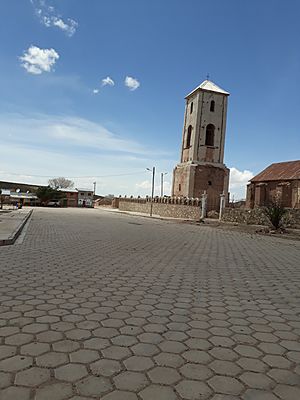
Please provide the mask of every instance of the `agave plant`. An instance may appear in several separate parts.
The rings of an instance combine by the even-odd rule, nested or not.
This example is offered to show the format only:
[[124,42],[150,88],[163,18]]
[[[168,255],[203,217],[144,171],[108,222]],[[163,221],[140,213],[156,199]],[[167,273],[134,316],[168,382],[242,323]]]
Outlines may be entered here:
[[283,216],[286,214],[287,210],[282,206],[282,202],[277,198],[267,206],[264,208],[264,212],[267,217],[272,225],[276,230],[283,226]]

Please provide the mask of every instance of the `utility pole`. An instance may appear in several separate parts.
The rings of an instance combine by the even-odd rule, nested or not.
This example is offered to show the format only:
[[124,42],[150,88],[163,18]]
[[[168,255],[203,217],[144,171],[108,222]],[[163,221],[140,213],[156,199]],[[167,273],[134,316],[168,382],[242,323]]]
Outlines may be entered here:
[[97,181],[93,182],[94,189],[93,192],[94,192],[94,196],[95,196],[96,190],[96,182]]
[[[151,197],[150,212],[150,216],[152,216],[153,208],[154,189],[155,179],[155,167],[153,167],[152,170],[152,182]],[[147,168],[148,171],[151,171],[151,169]]]
[[165,173],[162,172],[161,175],[161,197],[165,196],[164,195],[163,184],[164,186],[164,178],[163,178],[165,174],[166,176],[167,172]]

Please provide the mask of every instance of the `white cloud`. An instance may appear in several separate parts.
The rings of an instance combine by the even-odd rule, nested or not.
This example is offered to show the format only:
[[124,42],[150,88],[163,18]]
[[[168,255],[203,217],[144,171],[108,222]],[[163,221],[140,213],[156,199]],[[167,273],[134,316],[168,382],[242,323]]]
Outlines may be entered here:
[[35,12],[39,19],[42,24],[47,27],[56,27],[60,29],[66,33],[70,37],[74,35],[78,26],[78,24],[74,19],[68,18],[65,20],[62,19],[61,15],[59,15],[53,6],[48,6],[45,0],[31,0],[31,4],[32,2]]
[[[150,190],[138,188],[135,184],[150,178],[146,167],[156,165],[158,171],[171,171],[175,160],[168,159],[165,154],[159,150],[146,148],[141,144],[125,137],[121,137],[108,130],[100,124],[81,118],[42,115],[38,114],[7,114],[1,113],[0,118],[1,168],[1,180],[42,184],[47,184],[49,177],[62,176],[70,177],[78,187],[93,187],[93,182],[97,181],[97,194],[113,193],[117,195],[148,195]],[[155,194],[159,195],[159,173],[156,177],[157,190]],[[12,166],[12,160],[19,161]]]
[[128,76],[127,75],[124,82],[126,87],[127,86],[131,91],[133,91],[140,87],[140,82],[136,79],[132,77]]
[[36,147],[54,147],[61,148],[65,151],[95,152],[100,153],[110,152],[131,154],[131,157],[138,157],[155,154],[166,156],[165,152],[148,149],[141,144],[133,140],[123,138],[99,124],[86,119],[77,117],[40,115],[30,115],[24,116],[20,114],[5,114],[0,116],[0,141],[5,138],[8,133],[12,135],[8,140]]
[[246,187],[248,183],[248,182],[254,175],[251,171],[247,170],[241,171],[234,167],[233,167],[231,168],[230,169],[230,177],[229,188],[231,199],[234,195],[234,199],[237,200],[241,199],[245,199],[246,195]]
[[22,60],[21,66],[26,69],[28,73],[35,74],[40,74],[43,72],[50,72],[52,68],[56,62],[59,58],[58,54],[53,48],[49,49],[42,49],[36,46],[30,46],[27,51],[25,51],[23,56],[20,57],[21,62]]
[[106,78],[102,79],[102,86],[114,86],[115,84],[114,80],[108,76]]
[[99,89],[93,89],[93,93],[96,94],[100,93],[99,92]]

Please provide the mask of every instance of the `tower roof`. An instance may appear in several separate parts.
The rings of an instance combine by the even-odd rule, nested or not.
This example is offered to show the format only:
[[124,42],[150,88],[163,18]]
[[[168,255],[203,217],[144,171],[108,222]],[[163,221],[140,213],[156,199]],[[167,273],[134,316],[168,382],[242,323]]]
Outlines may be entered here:
[[205,80],[197,87],[184,98],[187,98],[191,95],[196,91],[200,89],[206,91],[207,91],[224,94],[224,95],[228,95],[231,93],[227,92],[218,86],[213,82],[209,80]]

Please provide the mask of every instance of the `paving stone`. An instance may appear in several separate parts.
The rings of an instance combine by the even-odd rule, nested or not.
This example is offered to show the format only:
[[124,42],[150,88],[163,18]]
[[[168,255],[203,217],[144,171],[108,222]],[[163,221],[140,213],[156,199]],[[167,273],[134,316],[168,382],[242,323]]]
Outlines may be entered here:
[[79,393],[85,396],[98,397],[112,389],[112,386],[110,382],[107,378],[101,377],[91,376],[87,376],[89,377],[85,378],[77,383],[76,386]]
[[209,351],[209,354],[213,357],[217,359],[231,361],[237,360],[239,357],[237,353],[236,353],[232,350],[227,348],[215,347]]
[[200,363],[204,364],[209,363],[212,359],[208,353],[203,351],[195,350],[190,350],[183,353],[182,356],[185,359],[189,362],[196,363]]
[[156,367],[149,371],[148,372],[148,376],[150,380],[154,383],[160,384],[171,385],[180,380],[180,376],[176,370],[172,368],[168,367]]
[[264,354],[256,348],[252,346],[240,345],[239,345],[234,348],[234,351],[243,356],[247,357],[258,358],[262,356]]
[[22,387],[14,387],[12,386],[0,391],[0,400],[25,400],[29,400],[30,398],[30,389]]
[[0,373],[0,389],[2,389],[10,385],[12,381],[12,374],[1,372]]
[[152,344],[146,343],[139,343],[135,345],[131,348],[131,349],[135,355],[146,356],[152,356],[160,352],[157,346]]
[[94,375],[99,376],[106,376],[108,377],[116,374],[116,373],[120,372],[122,368],[119,362],[115,360],[105,359],[101,359],[90,365],[91,370]]
[[66,354],[62,353],[54,352],[49,352],[37,357],[36,362],[38,366],[45,367],[55,368],[55,367],[59,366],[68,362],[68,358]]
[[127,370],[136,371],[144,371],[148,370],[154,366],[154,364],[150,357],[138,356],[134,356],[130,357],[124,361],[124,364]]
[[185,361],[181,356],[177,354],[165,353],[161,352],[163,353],[161,353],[154,357],[155,362],[159,365],[163,366],[167,366],[175,368],[177,368],[184,364],[186,362]]
[[12,346],[2,345],[0,345],[0,360],[8,358],[16,354],[16,347]]
[[126,335],[118,335],[120,336],[113,337],[111,340],[111,341],[114,345],[123,346],[128,347],[126,346],[131,346],[137,343],[138,341],[134,336]]
[[285,400],[298,400],[300,397],[300,387],[284,385],[280,384],[281,385],[276,386],[274,390],[274,394],[276,394],[280,399]]
[[129,392],[116,390],[106,395],[101,399],[105,400],[138,400],[138,398],[136,394]]
[[223,376],[219,375],[221,376],[215,376],[211,378],[208,382],[208,383],[213,390],[217,393],[227,394],[234,395],[238,395],[242,392],[244,388],[242,384],[236,379],[231,377]]
[[66,332],[65,333],[66,337],[72,340],[81,340],[86,339],[90,337],[91,337],[91,331],[82,329],[73,329]]
[[50,372],[49,370],[36,367],[31,368],[17,373],[15,379],[15,384],[22,386],[29,386],[34,387],[38,386],[47,381],[50,379]]
[[34,338],[34,336],[30,334],[20,333],[18,333],[16,334],[5,338],[5,344],[18,346],[31,342]]
[[216,373],[222,375],[234,376],[238,375],[241,371],[241,369],[237,364],[230,361],[219,360],[215,360],[208,366]]
[[171,340],[169,341],[164,341],[158,344],[158,347],[164,352],[175,353],[180,353],[184,352],[187,348],[183,343]]
[[149,384],[147,377],[143,374],[138,372],[126,371],[125,371],[113,378],[113,380],[117,388],[121,390],[138,392],[144,388],[145,386]]
[[92,338],[85,341],[84,342],[84,348],[88,349],[99,350],[104,349],[110,345],[110,343],[108,339],[96,338]]
[[270,392],[262,390],[254,389],[249,389],[244,392],[242,399],[245,400],[278,400],[278,397],[274,394]]
[[156,399],[167,400],[179,400],[179,398],[176,393],[174,389],[170,387],[166,387],[158,385],[149,385],[148,387],[143,390],[139,393],[140,397],[144,400],[152,400]]
[[156,344],[160,343],[164,340],[162,336],[160,334],[154,333],[143,333],[139,335],[138,336],[138,340],[141,342],[145,343]]
[[274,385],[275,387],[275,382],[267,376],[265,374],[252,372],[244,372],[240,377],[240,379],[247,387],[259,389],[266,389],[264,390],[271,389]]
[[49,330],[49,331],[44,332],[37,335],[36,337],[38,341],[43,342],[52,343],[60,340],[63,339],[63,335],[62,333]]
[[34,323],[27,325],[22,328],[22,331],[25,333],[30,333],[35,334],[48,330],[48,324]]
[[86,367],[80,364],[75,364],[71,363],[60,367],[55,370],[55,377],[59,380],[74,382],[82,378],[88,374]]
[[269,354],[282,355],[285,351],[285,349],[281,346],[279,344],[273,343],[260,343],[258,346],[260,350],[262,350],[264,353]]
[[106,338],[110,338],[114,337],[118,335],[118,333],[117,329],[113,328],[109,328],[103,327],[101,328],[99,328],[93,331],[93,335],[97,337]]
[[237,363],[242,369],[255,372],[264,372],[268,370],[268,365],[267,365],[263,362],[260,360],[243,357],[238,360],[237,359]]
[[84,364],[90,363],[100,358],[99,354],[97,351],[85,349],[80,349],[82,350],[79,350],[70,354],[70,358],[71,362],[78,363],[86,363]]
[[17,355],[12,357],[4,359],[5,360],[0,361],[0,371],[7,372],[13,372],[22,370],[31,366],[33,361],[31,357]]
[[275,368],[268,371],[268,376],[269,376],[275,381],[279,383],[290,385],[300,385],[300,375],[284,369],[277,369]]
[[178,384],[176,386],[176,390],[183,399],[192,400],[204,399],[208,399],[211,394],[212,393],[210,388],[203,382],[199,382],[191,380],[183,380]]
[[69,399],[69,398],[72,394],[72,387],[70,384],[62,383],[53,383],[48,385],[47,385],[40,388],[36,390],[36,393],[35,400],[62,400]]
[[290,351],[286,353],[286,357],[293,362],[298,363],[296,364],[300,364],[300,352]]
[[268,355],[264,357],[263,358],[262,360],[267,364],[272,367],[279,368],[286,368],[286,369],[290,367],[292,363],[284,357],[276,355]]
[[34,343],[30,343],[21,347],[20,352],[21,354],[33,356],[37,356],[50,351],[50,347],[49,344],[45,343],[41,343],[33,342]]
[[131,354],[130,350],[124,347],[118,346],[109,346],[101,351],[103,357],[116,360],[121,360],[129,357]]
[[209,379],[213,374],[212,370],[206,366],[199,364],[188,363],[181,367],[180,370],[181,374],[185,377],[189,379],[197,380],[201,380],[205,381]]

